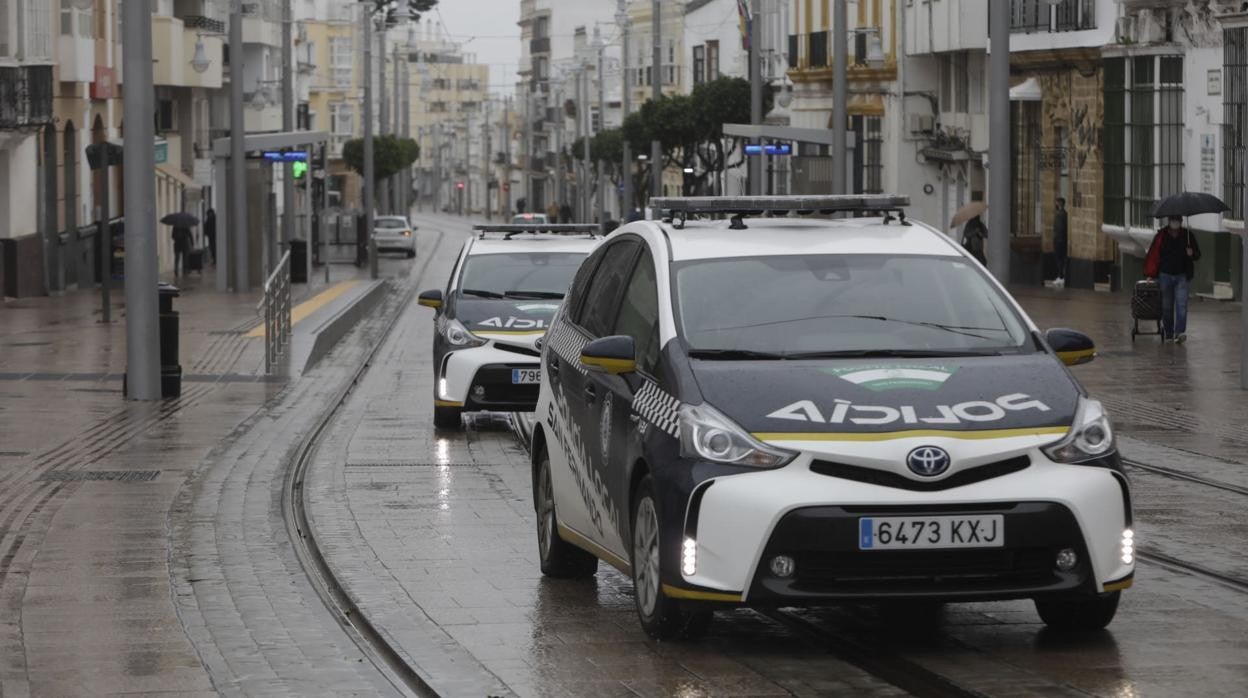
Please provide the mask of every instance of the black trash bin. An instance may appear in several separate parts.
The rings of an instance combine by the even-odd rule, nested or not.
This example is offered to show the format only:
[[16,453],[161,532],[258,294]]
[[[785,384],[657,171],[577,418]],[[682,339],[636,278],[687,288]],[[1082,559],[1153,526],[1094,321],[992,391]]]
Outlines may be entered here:
[[159,305],[159,325],[162,398],[179,397],[181,392],[182,368],[179,362],[179,314],[173,310],[173,299],[180,295],[180,289],[166,283],[159,283],[158,287]]
[[290,279],[292,283],[307,283],[307,242],[303,240],[292,240],[290,243]]

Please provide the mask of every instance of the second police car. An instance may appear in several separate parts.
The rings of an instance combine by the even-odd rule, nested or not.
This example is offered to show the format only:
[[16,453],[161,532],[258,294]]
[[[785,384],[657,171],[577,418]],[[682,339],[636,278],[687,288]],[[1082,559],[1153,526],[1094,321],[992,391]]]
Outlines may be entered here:
[[597,226],[544,224],[540,225],[477,225],[478,233],[464,244],[445,289],[421,292],[418,303],[435,309],[434,364],[434,426],[445,429],[459,428],[464,411],[532,412],[536,401],[540,369],[536,342],[545,332],[581,262],[600,241]]
[[[655,200],[668,220],[632,222],[608,237],[581,267],[545,341],[533,452],[533,482],[542,572],[560,578],[593,575],[599,558],[632,575],[640,624],[654,637],[695,636],[705,629],[715,607],[813,604],[862,599],[1032,599],[1044,623],[1064,629],[1099,629],[1110,622],[1135,570],[1130,494],[1104,407],[1088,395],[1066,366],[1090,361],[1096,353],[1090,338],[1068,329],[1040,331],[987,271],[943,233],[904,219],[904,197],[750,197]],[[750,217],[763,212],[841,212],[861,216],[836,220]],[[732,215],[732,220],[693,220],[706,213]]]

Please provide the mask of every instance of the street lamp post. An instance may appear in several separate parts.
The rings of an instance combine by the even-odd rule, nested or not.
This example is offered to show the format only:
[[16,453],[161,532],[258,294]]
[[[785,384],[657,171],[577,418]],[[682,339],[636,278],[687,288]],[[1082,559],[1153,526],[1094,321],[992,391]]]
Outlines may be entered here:
[[989,211],[988,265],[991,272],[1001,284],[1008,284],[1010,279],[1011,176],[1010,108],[1009,91],[1010,13],[998,7],[990,16],[990,75],[989,190],[990,202]]
[[246,292],[250,289],[248,220],[247,216],[248,196],[246,182],[245,132],[243,63],[244,47],[243,41],[241,0],[233,0],[231,7],[229,38],[231,61],[231,73],[229,106],[230,140],[230,175],[228,179],[228,214],[231,221],[223,238],[229,240],[227,250],[231,253],[234,276],[233,291]]
[[[126,255],[125,259],[126,343],[126,398],[138,400],[159,400],[161,396],[157,285],[159,281],[155,231],[154,140],[154,94],[150,0],[128,0],[122,7],[124,24],[130,32],[123,71],[127,94],[124,105],[127,130],[123,148]],[[235,123],[231,129],[240,130],[242,125]]]
[[[656,102],[662,98],[662,74],[661,9],[660,0],[652,0],[652,31],[653,35],[652,60],[652,97]],[[651,152],[652,196],[662,196],[662,148],[660,140],[652,140],[651,145]]]
[[[631,86],[629,81],[630,45],[631,22],[627,10],[627,0],[618,0],[616,20],[621,29],[622,43],[622,68],[621,72],[622,102],[622,122],[627,120],[631,110]],[[625,137],[622,144],[622,174],[623,182],[621,200],[621,219],[627,221],[633,209],[633,165],[630,144]]]
[[[760,126],[763,122],[763,97],[762,52],[760,43],[761,31],[761,0],[752,0],[749,37],[749,59],[751,87],[751,122],[753,126]],[[763,155],[759,154],[749,159],[749,193],[756,196],[763,194],[762,167]]]
[[[594,35],[594,41],[597,52],[598,103],[599,113],[599,131],[605,130],[605,120],[606,116],[605,105],[604,58],[605,43],[602,38],[600,29],[595,26]],[[597,164],[598,166],[596,212],[600,232],[605,235],[606,231],[605,204],[606,187],[607,181],[605,169],[605,160],[599,155]],[[587,149],[587,164],[588,162],[588,147]]]
[[848,168],[847,157],[848,118],[847,113],[848,89],[847,74],[848,52],[848,23],[847,0],[834,0],[833,33],[834,57],[832,131],[833,135],[832,157],[833,161],[832,184],[833,194],[849,194],[846,180]]
[[362,30],[364,49],[363,91],[364,111],[364,146],[363,203],[365,211],[365,234],[367,238],[370,276],[373,280],[378,278],[378,260],[376,240],[374,234],[374,153],[372,92],[373,66],[372,26],[373,18],[373,4],[370,0],[364,3],[362,22]]
[[[282,128],[284,132],[289,133],[295,130],[293,102],[294,102],[293,69],[293,23],[292,0],[282,0],[282,47],[281,51],[282,73],[281,77],[282,113]],[[292,164],[281,162],[283,189],[283,210],[280,243],[288,244],[294,239],[295,221],[295,196],[294,179],[291,173]],[[277,256],[270,254],[271,264],[276,264]],[[272,269],[265,269],[268,274]]]

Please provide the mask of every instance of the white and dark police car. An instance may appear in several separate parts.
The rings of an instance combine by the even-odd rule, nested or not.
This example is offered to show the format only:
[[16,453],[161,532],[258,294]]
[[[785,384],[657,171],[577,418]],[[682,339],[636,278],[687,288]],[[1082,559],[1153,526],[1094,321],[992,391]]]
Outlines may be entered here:
[[464,244],[445,289],[420,293],[418,304],[436,309],[433,347],[435,378],[434,411],[436,428],[458,429],[463,411],[532,411],[536,403],[540,371],[536,342],[546,331],[578,267],[601,240],[596,225],[541,225],[477,225],[477,233]]
[[[940,231],[904,219],[905,197],[746,197],[655,200],[666,220],[631,222],[608,237],[582,266],[545,340],[532,463],[541,570],[556,577],[592,576],[600,558],[632,576],[640,622],[653,637],[693,636],[704,630],[715,607],[819,604],[852,600],[958,601],[1030,598],[1046,624],[1067,629],[1100,629],[1113,619],[1121,591],[1133,583],[1134,551],[1130,495],[1105,410],[1066,368],[1095,357],[1092,340],[1069,329],[1039,330],[988,272]],[[791,213],[852,212],[856,217],[835,219],[785,218]],[[694,220],[705,214],[732,215],[731,220]]]

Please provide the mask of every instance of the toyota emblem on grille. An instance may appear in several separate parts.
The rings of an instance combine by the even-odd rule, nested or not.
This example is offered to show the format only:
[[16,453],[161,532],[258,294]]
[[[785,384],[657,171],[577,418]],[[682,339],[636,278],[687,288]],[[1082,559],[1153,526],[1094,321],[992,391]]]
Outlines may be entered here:
[[920,476],[927,477],[937,476],[945,472],[951,466],[951,459],[949,455],[944,449],[933,446],[924,446],[913,449],[908,455],[906,461],[907,465],[911,471]]

